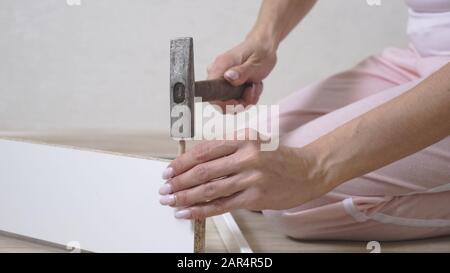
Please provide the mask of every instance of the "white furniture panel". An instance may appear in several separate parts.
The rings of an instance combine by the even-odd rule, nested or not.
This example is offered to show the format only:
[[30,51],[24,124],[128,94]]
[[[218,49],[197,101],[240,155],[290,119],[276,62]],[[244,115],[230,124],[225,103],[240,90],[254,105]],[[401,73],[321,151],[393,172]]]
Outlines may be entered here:
[[98,252],[192,252],[194,239],[190,220],[177,220],[173,217],[172,208],[159,205],[158,189],[163,182],[160,175],[168,163],[163,161],[123,156],[114,154],[0,139],[0,230],[66,246],[69,242],[73,245],[79,244],[82,250]]

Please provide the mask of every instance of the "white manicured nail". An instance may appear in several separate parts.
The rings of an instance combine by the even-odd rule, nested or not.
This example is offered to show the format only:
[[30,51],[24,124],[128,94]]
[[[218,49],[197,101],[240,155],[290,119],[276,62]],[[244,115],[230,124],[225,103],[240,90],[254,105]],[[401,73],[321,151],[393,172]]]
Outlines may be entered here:
[[191,210],[189,209],[181,209],[183,210],[176,211],[175,214],[175,218],[180,219],[189,219],[191,216]]
[[226,71],[224,75],[225,75],[225,77],[231,80],[237,80],[240,76],[238,72],[233,70],[230,70]]
[[171,167],[166,168],[163,172],[162,177],[162,178],[166,180],[171,178],[173,176],[174,172],[173,168]]
[[168,183],[166,183],[162,185],[159,190],[159,194],[164,195],[171,194],[172,192],[172,188],[170,184]]
[[160,204],[163,205],[174,205],[175,203],[175,195],[171,194],[169,195],[165,195],[160,198]]

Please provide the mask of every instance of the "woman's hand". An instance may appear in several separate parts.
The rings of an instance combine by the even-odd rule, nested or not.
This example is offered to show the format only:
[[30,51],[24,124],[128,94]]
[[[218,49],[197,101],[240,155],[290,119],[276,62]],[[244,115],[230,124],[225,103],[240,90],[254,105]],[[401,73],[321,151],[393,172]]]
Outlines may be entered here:
[[253,210],[274,209],[288,209],[302,204],[323,194],[327,191],[320,188],[320,179],[311,175],[312,165],[308,158],[302,154],[302,149],[280,146],[276,151],[260,151],[260,145],[258,141],[210,141],[199,144],[170,163],[163,175],[164,179],[170,179],[160,188],[161,204],[182,208],[176,212],[175,217],[186,219],[199,219],[224,213],[239,208],[244,208]]
[[253,87],[249,88],[245,91],[242,99],[223,102],[213,102],[224,110],[225,104],[243,104],[244,106],[256,104],[262,92],[262,81],[271,72],[275,65],[277,60],[276,53],[278,47],[281,42],[288,34],[308,13],[314,5],[317,0],[283,0],[273,1],[267,0],[262,2],[257,21],[248,35],[244,42],[217,57],[213,63],[209,66],[208,73],[208,79],[225,78],[233,85],[237,86],[247,82],[254,83]]
[[245,41],[228,51],[218,56],[212,64],[208,68],[208,79],[223,78],[227,80],[233,85],[238,86],[248,82],[253,83],[253,86],[247,89],[244,93],[242,98],[238,100],[233,100],[222,102],[213,102],[225,111],[225,105],[234,104],[232,105],[241,104],[245,106],[257,103],[263,89],[262,81],[272,70],[276,63],[276,46],[269,39],[265,39],[261,36],[256,34],[250,34]]

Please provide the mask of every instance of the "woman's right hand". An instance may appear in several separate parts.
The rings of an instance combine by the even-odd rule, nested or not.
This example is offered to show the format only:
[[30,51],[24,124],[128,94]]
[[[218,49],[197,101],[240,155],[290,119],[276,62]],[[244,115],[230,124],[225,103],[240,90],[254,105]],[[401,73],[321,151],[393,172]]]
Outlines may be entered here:
[[252,87],[247,88],[240,100],[218,101],[212,102],[225,110],[225,105],[233,104],[231,105],[241,104],[245,106],[256,104],[262,92],[263,88],[262,80],[271,72],[275,65],[277,60],[276,53],[277,46],[268,39],[265,39],[257,35],[249,35],[245,41],[228,51],[216,57],[214,61],[208,68],[208,79],[224,78],[234,86],[238,86],[248,82],[253,83]]

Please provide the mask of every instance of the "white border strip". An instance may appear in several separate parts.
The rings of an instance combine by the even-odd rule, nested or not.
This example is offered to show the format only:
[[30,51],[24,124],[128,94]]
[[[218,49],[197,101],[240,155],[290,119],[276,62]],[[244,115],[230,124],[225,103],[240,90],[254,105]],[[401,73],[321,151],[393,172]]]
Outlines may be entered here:
[[231,213],[227,213],[222,215],[212,217],[212,219],[228,251],[228,252],[249,253],[253,253],[253,252],[247,241],[243,235],[240,229]]

